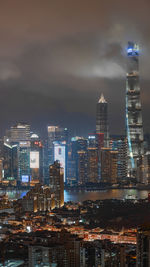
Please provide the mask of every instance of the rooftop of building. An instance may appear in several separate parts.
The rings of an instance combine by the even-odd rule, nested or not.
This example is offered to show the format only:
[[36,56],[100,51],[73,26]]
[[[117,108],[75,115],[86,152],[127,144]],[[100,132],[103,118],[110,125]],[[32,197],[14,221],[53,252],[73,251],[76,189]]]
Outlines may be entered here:
[[107,102],[104,97],[103,93],[102,93],[98,102],[99,103],[107,103]]

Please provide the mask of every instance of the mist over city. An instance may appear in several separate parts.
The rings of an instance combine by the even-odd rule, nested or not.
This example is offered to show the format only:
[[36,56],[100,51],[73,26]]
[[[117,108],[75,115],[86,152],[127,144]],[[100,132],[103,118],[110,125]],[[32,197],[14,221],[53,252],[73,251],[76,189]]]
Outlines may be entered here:
[[62,0],[58,1],[44,0],[6,0],[0,2],[0,267],[142,267],[150,267],[150,126],[149,122],[150,104],[150,14],[150,1],[92,0]]
[[43,5],[39,0],[23,1],[19,1],[15,0],[11,3],[7,0],[1,3],[0,16],[1,49],[0,50],[0,82],[1,96],[0,101],[1,111],[0,115],[1,131],[1,135],[4,135],[5,130],[19,121],[24,121],[32,125],[39,134],[46,135],[46,126],[50,124],[55,125],[60,124],[61,126],[70,128],[73,135],[82,135],[87,136],[90,131],[95,129],[95,104],[98,100],[101,93],[104,93],[109,103],[109,110],[110,130],[113,134],[117,132],[123,134],[125,126],[124,113],[125,115],[125,86],[126,64],[125,51],[128,41],[134,41],[139,43],[141,49],[140,66],[140,70],[142,108],[144,119],[145,132],[149,131],[148,121],[149,105],[148,101],[149,97],[149,8],[149,2],[145,0],[143,3],[134,1],[128,1],[124,2],[120,1],[96,1],[68,1],[54,2],[45,0]]

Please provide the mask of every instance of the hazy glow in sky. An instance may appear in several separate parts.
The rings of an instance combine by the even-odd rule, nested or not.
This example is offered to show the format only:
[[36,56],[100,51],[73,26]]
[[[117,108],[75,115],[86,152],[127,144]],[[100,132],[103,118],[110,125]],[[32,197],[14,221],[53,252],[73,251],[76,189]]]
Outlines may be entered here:
[[35,129],[39,129],[39,133],[46,131],[46,125],[50,124],[53,125],[59,124],[72,129],[72,134],[86,134],[91,131],[95,130],[95,120],[96,104],[102,91],[109,103],[110,123],[110,131],[116,133],[123,132],[125,121],[125,82],[126,68],[125,47],[128,41],[135,41],[139,43],[142,50],[140,54],[140,65],[142,96],[143,112],[145,131],[149,131],[149,102],[150,94],[149,90],[150,84],[149,73],[150,51],[150,18],[149,14],[150,6],[150,1],[145,0],[141,1],[131,1],[89,0],[75,1],[65,0],[61,1],[37,0],[29,0],[25,1],[15,0],[12,1],[6,0],[1,2],[0,17],[0,34],[1,38],[0,45],[0,116],[1,134],[13,123],[17,121],[25,121],[31,123]]

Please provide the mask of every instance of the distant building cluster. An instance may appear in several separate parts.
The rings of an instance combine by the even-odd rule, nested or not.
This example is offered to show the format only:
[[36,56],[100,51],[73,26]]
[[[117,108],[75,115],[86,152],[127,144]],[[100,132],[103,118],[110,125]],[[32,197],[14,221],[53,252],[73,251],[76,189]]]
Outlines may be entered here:
[[[86,138],[77,136],[69,138],[68,129],[57,126],[48,126],[48,134],[46,140],[41,140],[37,134],[31,132],[30,125],[22,123],[19,123],[11,128],[0,142],[0,183],[4,186],[28,186],[32,187],[39,183],[53,186],[53,178],[55,174],[52,175],[53,166],[54,162],[59,162],[63,175],[63,179],[66,184],[73,185],[77,185],[96,184],[101,182],[113,184],[120,181],[127,176],[126,160],[127,148],[127,140],[123,137],[110,139],[108,136],[107,105],[103,95],[102,95],[97,105],[97,118],[96,130],[98,126],[102,128],[101,132],[95,131]],[[103,119],[99,121],[99,116],[102,111],[107,114],[101,115]],[[103,109],[103,104],[106,107]],[[105,140],[105,135],[107,136]]]
[[84,186],[88,184],[106,183],[112,185],[119,184],[127,181],[131,179],[138,183],[142,183],[146,184],[150,182],[150,148],[149,150],[150,139],[147,135],[144,142],[140,95],[139,76],[139,48],[135,43],[129,42],[127,50],[127,65],[126,88],[126,109],[125,113],[126,129],[126,133],[122,136],[111,136],[109,132],[109,119],[108,104],[103,94],[101,96],[96,106],[96,128],[86,137],[77,136],[71,137],[67,128],[51,125],[47,129],[47,137],[43,141],[36,133],[32,133],[29,124],[19,123],[10,128],[0,142],[0,183],[5,186],[34,186],[39,183],[47,185],[53,185],[53,175],[49,174],[52,172],[51,165],[58,161],[63,171],[64,183],[71,186],[75,185]]

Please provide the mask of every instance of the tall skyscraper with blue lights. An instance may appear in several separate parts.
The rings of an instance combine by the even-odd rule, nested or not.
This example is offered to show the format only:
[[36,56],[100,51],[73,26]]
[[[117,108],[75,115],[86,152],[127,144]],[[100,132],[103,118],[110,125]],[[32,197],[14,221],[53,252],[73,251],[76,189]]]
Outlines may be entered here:
[[132,42],[128,42],[127,55],[127,66],[126,87],[126,128],[128,144],[128,175],[134,177],[136,177],[138,160],[142,157],[144,152],[143,145],[143,126],[142,119],[141,104],[140,95],[139,74],[139,48],[137,44]]

